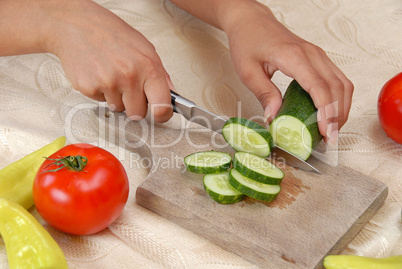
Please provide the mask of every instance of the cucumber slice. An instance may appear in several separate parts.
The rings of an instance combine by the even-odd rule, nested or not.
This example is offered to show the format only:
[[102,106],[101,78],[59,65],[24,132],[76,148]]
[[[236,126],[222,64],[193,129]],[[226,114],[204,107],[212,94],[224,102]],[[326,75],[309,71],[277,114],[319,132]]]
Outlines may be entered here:
[[235,169],[231,168],[229,175],[229,183],[236,189],[240,192],[247,196],[251,197],[255,199],[268,202],[272,201],[276,198],[279,193],[281,189],[279,185],[273,185],[261,183],[251,179],[243,175]]
[[222,152],[216,151],[200,151],[202,152],[197,152],[189,155],[184,158],[184,162],[188,171],[196,173],[205,174],[212,174],[221,172],[229,169],[231,165],[232,160],[230,154]]
[[239,117],[235,117],[228,120],[223,127],[222,132],[223,136],[226,141],[231,147],[237,151],[248,152],[253,153],[262,157],[265,157],[269,155],[274,145],[273,139],[271,135],[267,129],[257,123],[244,118]]
[[223,204],[230,204],[238,202],[244,198],[244,195],[232,187],[229,182],[229,171],[216,174],[208,174],[204,176],[203,180],[204,188],[211,198],[217,202]]
[[308,130],[305,124],[297,118],[289,115],[283,115],[276,118],[272,123],[270,127],[276,146],[277,145],[302,159],[307,160],[310,156],[313,150],[312,135]]
[[307,160],[310,156],[315,146],[322,140],[322,136],[319,132],[317,121],[317,110],[309,94],[294,80],[293,80],[288,87],[284,95],[282,106],[278,112],[276,117],[269,127],[270,132],[276,145],[277,145],[299,157],[304,160]]
[[259,182],[267,184],[278,185],[282,180],[284,176],[284,172],[266,159],[261,157],[254,154],[243,152],[237,152],[234,156],[233,167],[239,172],[243,175],[249,178]]

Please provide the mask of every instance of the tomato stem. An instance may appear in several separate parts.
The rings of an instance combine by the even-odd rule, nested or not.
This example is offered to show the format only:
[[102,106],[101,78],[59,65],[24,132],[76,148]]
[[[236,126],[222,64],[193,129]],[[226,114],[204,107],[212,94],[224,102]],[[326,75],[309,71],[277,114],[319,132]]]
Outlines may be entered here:
[[60,157],[57,159],[53,159],[47,158],[45,159],[49,160],[54,161],[45,166],[45,168],[46,168],[53,165],[57,166],[57,168],[50,170],[43,171],[42,173],[51,172],[56,172],[64,168],[65,168],[72,171],[78,172],[83,170],[87,164],[88,160],[87,158],[83,156],[78,155],[76,156],[72,156]]

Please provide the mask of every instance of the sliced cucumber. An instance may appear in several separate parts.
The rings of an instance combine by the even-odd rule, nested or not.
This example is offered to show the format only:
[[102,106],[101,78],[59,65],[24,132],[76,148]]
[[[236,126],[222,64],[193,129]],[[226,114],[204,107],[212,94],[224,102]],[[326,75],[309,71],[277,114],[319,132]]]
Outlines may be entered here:
[[189,155],[184,158],[184,162],[188,171],[196,173],[205,174],[212,174],[221,172],[229,169],[231,165],[232,160],[230,154],[222,152],[216,151],[200,151],[202,152],[197,152]]
[[243,175],[235,169],[231,168],[229,175],[229,183],[237,190],[245,195],[255,199],[268,202],[272,201],[276,198],[279,193],[281,189],[279,185],[263,184],[265,183],[258,182]]
[[273,139],[271,135],[268,130],[259,124],[250,120],[243,118],[239,117],[235,117],[228,120],[223,127],[222,132],[224,138],[231,147],[237,151],[240,151],[253,153],[262,157],[265,157],[269,155],[274,145]]
[[288,115],[282,115],[275,119],[271,124],[270,129],[272,133],[274,138],[275,144],[304,160],[307,160],[310,156],[312,152],[313,148],[312,137],[310,133],[302,121],[292,116]]
[[281,147],[306,161],[310,156],[315,146],[323,139],[319,132],[317,120],[317,110],[309,94],[294,80],[293,80],[288,87],[284,95],[282,106],[278,112],[276,117],[269,127],[270,132],[276,145]]
[[243,152],[237,152],[234,156],[233,167],[239,172],[243,175],[249,178],[262,183],[276,185],[280,183],[285,175],[283,171],[267,160],[266,159],[251,153]]
[[229,182],[229,171],[216,174],[208,174],[204,176],[203,180],[204,188],[211,198],[217,202],[223,204],[230,204],[235,203],[243,199],[244,195],[232,187]]

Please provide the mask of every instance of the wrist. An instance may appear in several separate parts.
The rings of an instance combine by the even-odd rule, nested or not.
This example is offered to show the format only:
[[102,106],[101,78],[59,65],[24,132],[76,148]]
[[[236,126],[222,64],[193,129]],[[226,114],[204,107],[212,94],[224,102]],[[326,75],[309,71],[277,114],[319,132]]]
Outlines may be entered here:
[[46,12],[44,12],[44,6],[47,4],[40,0],[35,1],[17,0],[4,0],[0,2],[0,17],[2,18],[0,21],[0,38],[2,41],[0,45],[0,55],[15,55],[47,52],[47,46],[48,18]]
[[47,52],[54,54],[60,58],[61,55],[66,48],[70,48],[74,39],[91,36],[95,31],[94,27],[104,19],[110,12],[91,0],[44,0],[45,5],[43,7],[42,11],[44,16],[43,21],[45,25],[42,30],[43,43],[41,44],[43,49]]
[[237,28],[242,25],[252,23],[257,20],[265,20],[267,24],[274,23],[278,22],[270,9],[266,6],[254,0],[239,0],[235,1],[231,1],[225,2],[225,5],[221,5],[217,12],[219,12],[216,17],[220,18],[219,23],[221,29],[228,35],[236,31]]
[[58,56],[60,49],[66,41],[70,33],[69,26],[73,24],[72,20],[74,19],[74,13],[70,12],[77,9],[77,5],[81,2],[85,2],[86,0],[83,1],[79,0],[53,0],[49,1],[45,0],[44,1],[40,1],[38,14],[39,12],[38,18],[40,15],[41,30],[38,34],[41,40],[39,45],[43,52],[52,53]]

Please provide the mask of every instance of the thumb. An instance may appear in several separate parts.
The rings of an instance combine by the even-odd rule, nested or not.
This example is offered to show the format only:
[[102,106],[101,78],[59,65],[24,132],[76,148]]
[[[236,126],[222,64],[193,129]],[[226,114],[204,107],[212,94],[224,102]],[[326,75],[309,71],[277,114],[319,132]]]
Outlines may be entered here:
[[265,72],[263,68],[259,65],[247,69],[249,75],[240,75],[242,81],[245,86],[252,91],[257,98],[261,104],[264,111],[264,119],[266,123],[270,123],[275,117],[281,106],[282,102],[282,96],[280,91],[270,79]]

